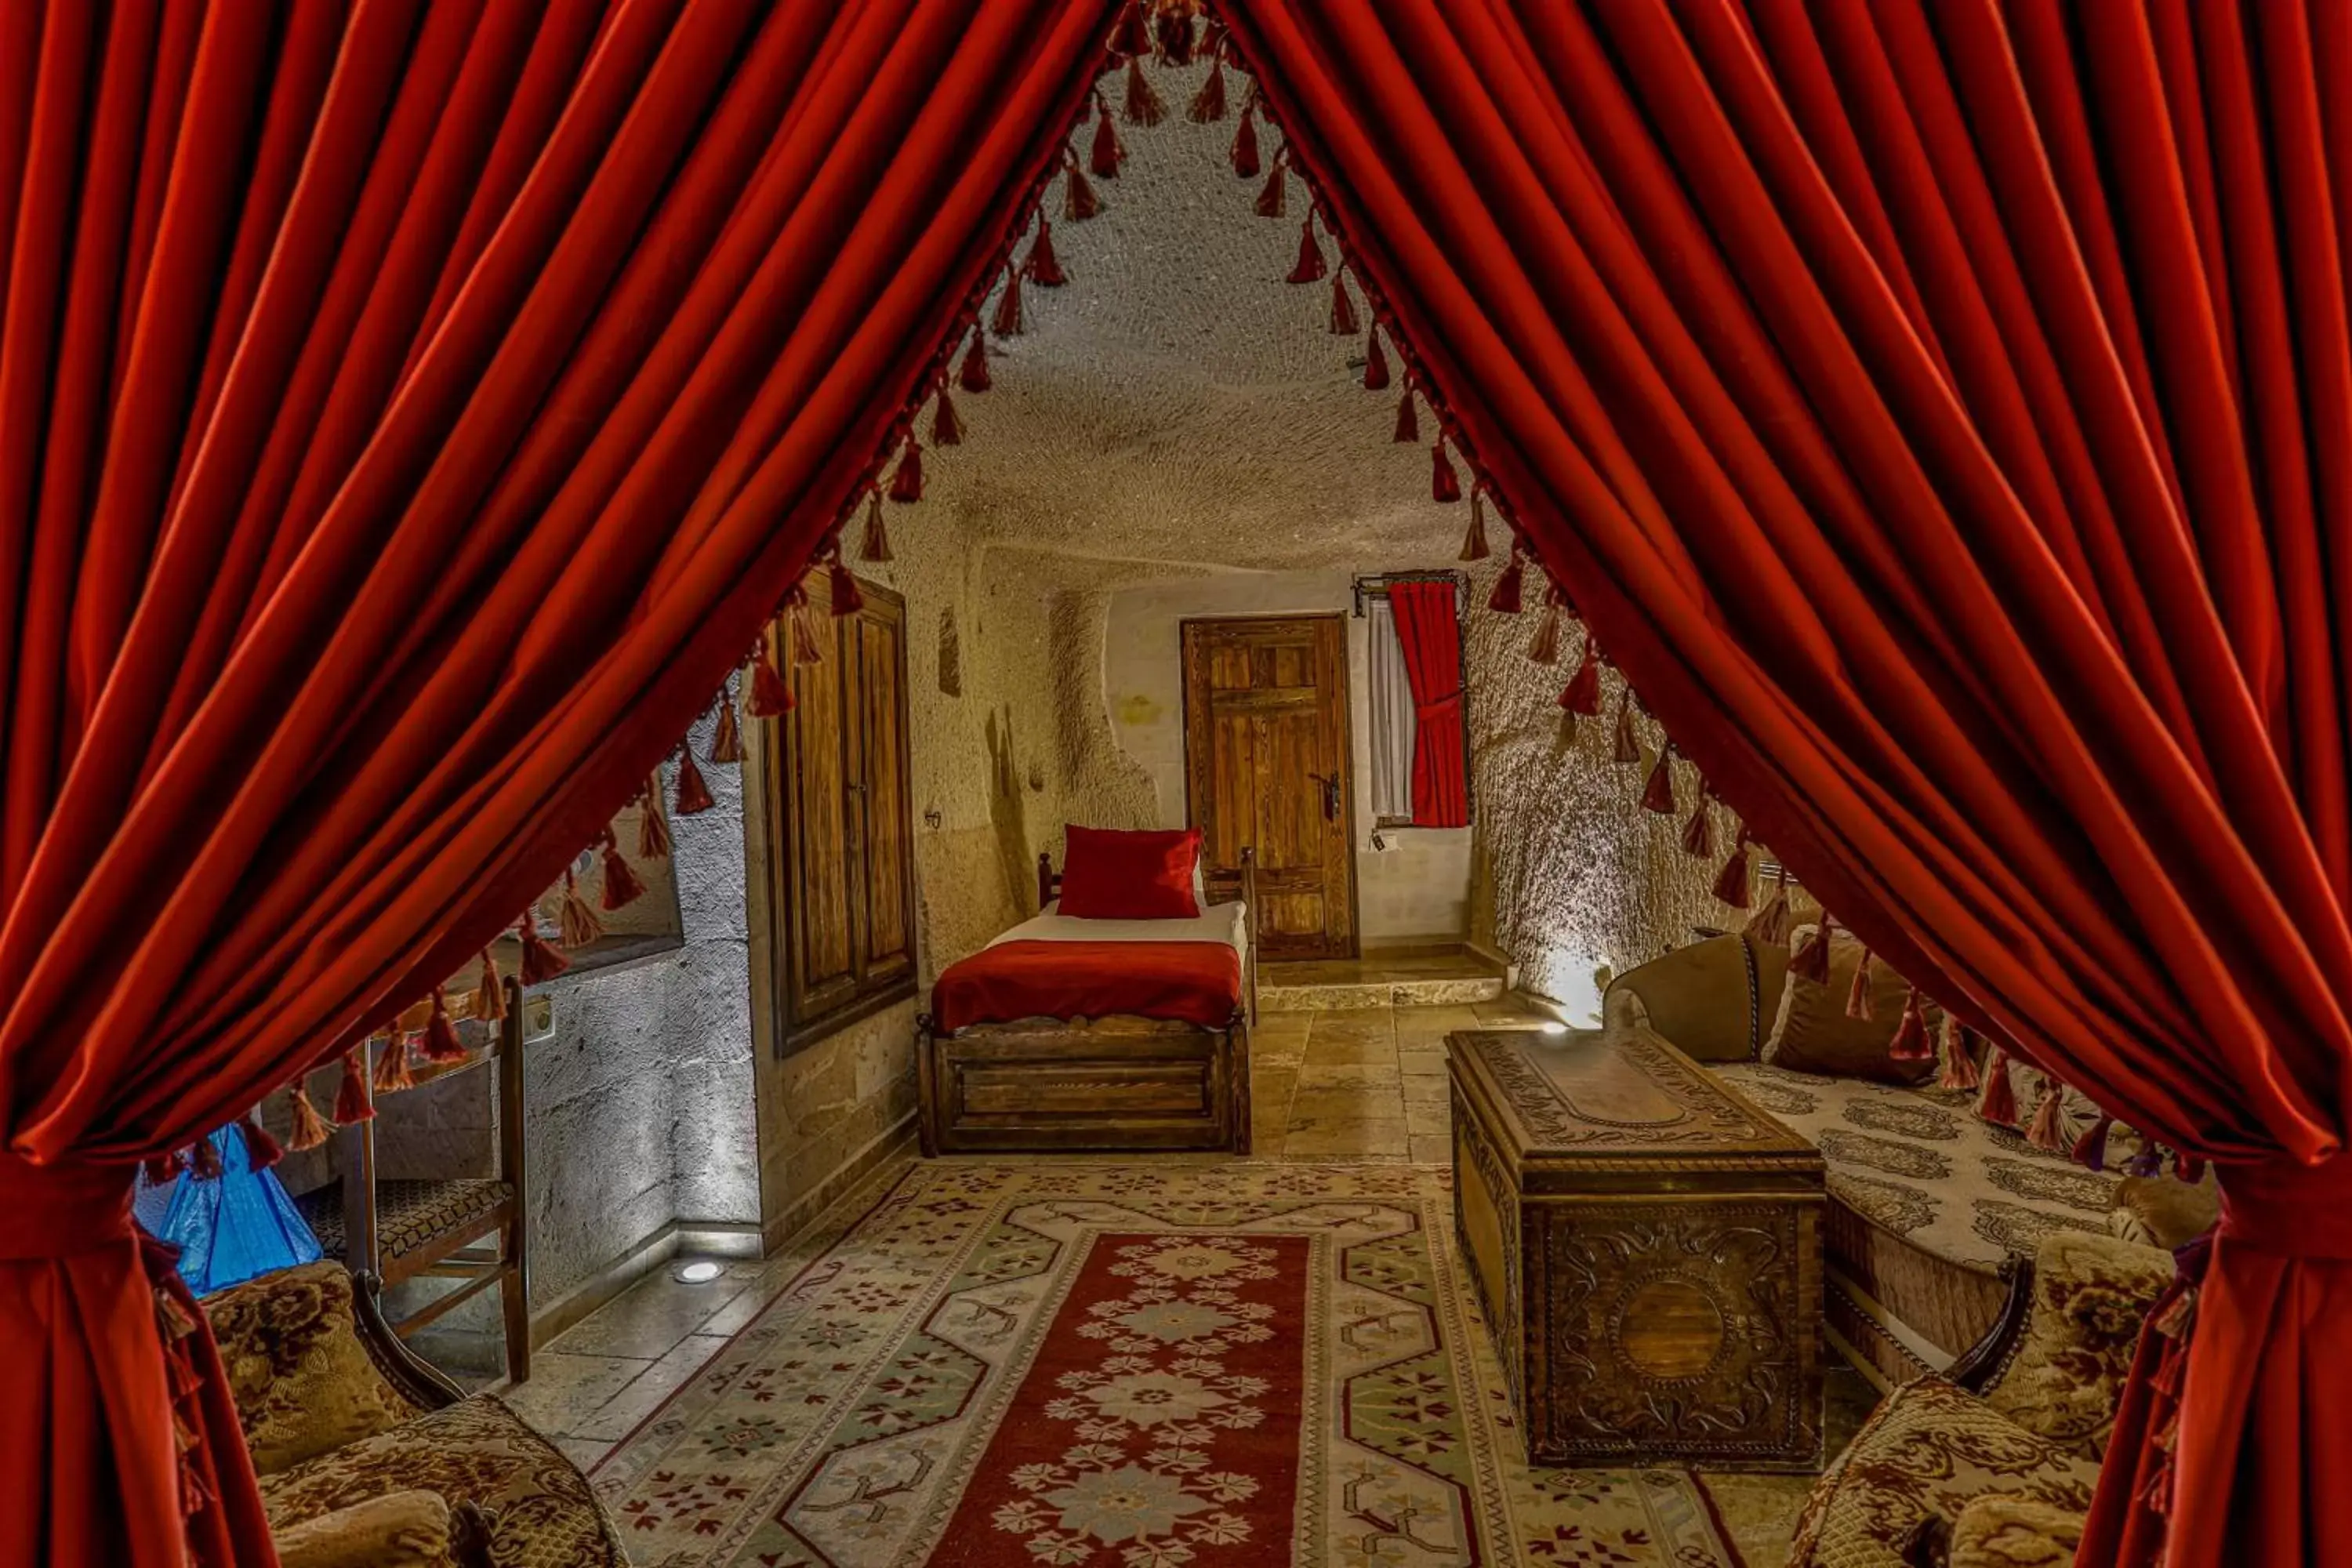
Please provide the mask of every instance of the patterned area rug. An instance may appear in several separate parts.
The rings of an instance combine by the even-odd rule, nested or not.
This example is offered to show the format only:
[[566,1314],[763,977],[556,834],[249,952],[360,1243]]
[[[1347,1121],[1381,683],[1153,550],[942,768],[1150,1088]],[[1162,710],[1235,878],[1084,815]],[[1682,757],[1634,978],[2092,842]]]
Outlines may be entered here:
[[1244,1568],[1283,1563],[1347,1568],[1457,1568],[1516,1563],[1714,1568],[1737,1563],[1704,1497],[1685,1471],[1533,1471],[1525,1467],[1485,1326],[1472,1315],[1451,1242],[1451,1192],[1443,1168],[1274,1164],[930,1164],[919,1165],[600,1468],[594,1479],[640,1567],[945,1564],[976,1568]]

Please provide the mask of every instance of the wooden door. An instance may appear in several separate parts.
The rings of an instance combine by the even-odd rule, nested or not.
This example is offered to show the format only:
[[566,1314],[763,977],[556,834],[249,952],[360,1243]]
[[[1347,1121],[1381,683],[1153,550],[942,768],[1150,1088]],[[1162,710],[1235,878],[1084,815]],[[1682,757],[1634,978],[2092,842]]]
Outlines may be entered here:
[[906,644],[903,600],[878,585],[862,584],[865,606],[854,615],[831,617],[824,573],[808,579],[824,658],[789,671],[795,707],[768,730],[771,841],[781,847],[771,885],[783,1026],[779,1037],[787,1054],[912,993],[916,979],[911,786],[906,736]]
[[1196,620],[1182,624],[1189,817],[1202,831],[1212,899],[1238,897],[1240,849],[1255,847],[1259,905],[1249,915],[1262,953],[1271,958],[1349,957],[1357,953],[1352,819],[1344,621],[1337,615],[1277,618]]

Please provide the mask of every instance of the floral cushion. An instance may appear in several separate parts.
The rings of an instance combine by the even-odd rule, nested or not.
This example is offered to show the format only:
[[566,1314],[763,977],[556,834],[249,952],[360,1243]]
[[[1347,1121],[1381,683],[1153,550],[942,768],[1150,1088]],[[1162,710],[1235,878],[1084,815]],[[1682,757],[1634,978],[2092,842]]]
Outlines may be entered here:
[[2045,1239],[2037,1250],[2032,1310],[2025,1337],[2014,1360],[1986,1396],[1987,1405],[2028,1430],[2095,1460],[2103,1454],[2147,1313],[2175,1275],[2170,1254],[2107,1237],[2061,1232]]
[[2083,1514],[2018,1498],[1988,1496],[1970,1501],[1952,1526],[1948,1568],[2072,1568],[2084,1527]]
[[485,1560],[491,1568],[625,1568],[627,1560],[584,1477],[562,1453],[495,1398],[478,1394],[262,1479],[263,1500],[275,1531],[385,1494],[411,1489],[431,1489],[453,1503],[477,1503],[491,1521]]
[[273,1531],[281,1568],[456,1568],[447,1501],[433,1492],[413,1489],[390,1493]]
[[1973,1499],[1995,1492],[2079,1511],[2087,1510],[2098,1471],[2095,1463],[2019,1426],[1940,1377],[1923,1377],[1891,1393],[1815,1485],[1801,1516],[1788,1562],[1790,1568],[1904,1568],[1906,1549],[1937,1521],[1948,1525]]
[[208,1298],[205,1304],[257,1473],[264,1477],[393,1427],[418,1412],[382,1377],[356,1334],[351,1275],[340,1265],[324,1261],[261,1277]]

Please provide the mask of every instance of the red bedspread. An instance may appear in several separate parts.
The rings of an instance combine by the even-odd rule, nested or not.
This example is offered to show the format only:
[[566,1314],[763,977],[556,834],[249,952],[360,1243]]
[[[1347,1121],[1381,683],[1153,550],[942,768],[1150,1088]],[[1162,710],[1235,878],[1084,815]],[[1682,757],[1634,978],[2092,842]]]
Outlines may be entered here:
[[1211,942],[1098,942],[1013,941],[989,948],[952,965],[940,976],[933,990],[932,1013],[936,1028],[944,1033],[973,1024],[1045,1016],[1066,1020],[1123,1014],[1222,1028],[1241,1005],[1241,959],[1234,945]]

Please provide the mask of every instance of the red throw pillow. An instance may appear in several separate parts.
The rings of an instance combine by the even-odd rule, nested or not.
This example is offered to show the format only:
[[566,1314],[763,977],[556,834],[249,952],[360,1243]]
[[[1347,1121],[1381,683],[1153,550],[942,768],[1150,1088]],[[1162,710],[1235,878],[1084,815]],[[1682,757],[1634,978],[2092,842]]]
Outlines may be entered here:
[[1193,892],[1193,872],[1202,837],[1200,830],[1118,831],[1071,826],[1066,829],[1066,853],[1058,912],[1074,918],[1116,920],[1193,918],[1200,912]]

